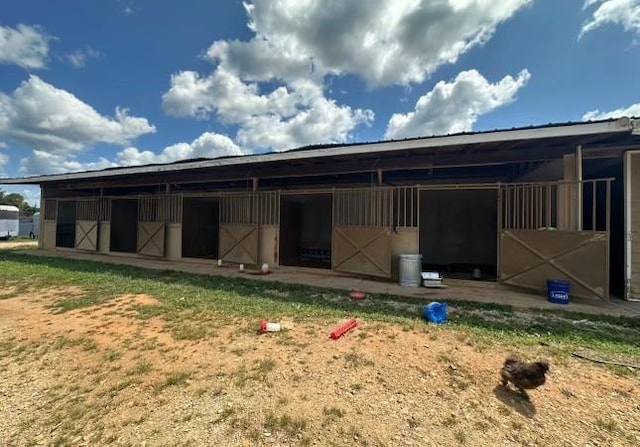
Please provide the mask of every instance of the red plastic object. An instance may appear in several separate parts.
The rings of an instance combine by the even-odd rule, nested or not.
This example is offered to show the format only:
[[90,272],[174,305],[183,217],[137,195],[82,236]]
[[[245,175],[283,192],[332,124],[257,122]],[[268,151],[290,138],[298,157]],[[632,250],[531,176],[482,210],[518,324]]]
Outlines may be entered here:
[[344,324],[340,327],[331,333],[330,336],[331,339],[335,340],[343,336],[343,335],[357,326],[357,321],[354,319]]
[[264,319],[261,323],[261,333],[263,333],[267,332],[267,321],[265,320]]
[[360,291],[353,291],[350,293],[350,297],[355,300],[362,300],[366,298],[366,294],[364,292]]

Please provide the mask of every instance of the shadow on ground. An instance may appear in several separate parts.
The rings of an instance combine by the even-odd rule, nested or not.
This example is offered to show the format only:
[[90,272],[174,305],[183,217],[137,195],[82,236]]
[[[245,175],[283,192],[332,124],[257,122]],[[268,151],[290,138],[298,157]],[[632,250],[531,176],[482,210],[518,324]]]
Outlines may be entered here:
[[497,399],[510,408],[522,415],[530,419],[534,417],[536,413],[536,409],[532,401],[525,398],[519,392],[508,387],[504,387],[498,384],[494,389],[493,392]]

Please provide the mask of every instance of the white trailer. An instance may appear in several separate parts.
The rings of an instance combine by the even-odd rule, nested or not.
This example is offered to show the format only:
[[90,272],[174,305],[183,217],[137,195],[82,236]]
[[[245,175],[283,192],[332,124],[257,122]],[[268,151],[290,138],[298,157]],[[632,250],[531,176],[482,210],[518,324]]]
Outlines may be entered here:
[[0,239],[9,239],[13,237],[17,237],[19,232],[19,210],[17,207],[8,205],[0,205]]

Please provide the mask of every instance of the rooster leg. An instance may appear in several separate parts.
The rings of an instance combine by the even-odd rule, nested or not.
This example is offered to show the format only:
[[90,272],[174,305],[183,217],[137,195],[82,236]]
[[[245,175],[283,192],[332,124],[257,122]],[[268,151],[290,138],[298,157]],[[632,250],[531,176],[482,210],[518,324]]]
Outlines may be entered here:
[[530,398],[528,394],[524,389],[520,388],[518,388],[518,389],[522,396],[524,400],[529,401],[530,401]]
[[501,375],[501,385],[502,387],[506,387],[508,384],[508,378],[504,372]]

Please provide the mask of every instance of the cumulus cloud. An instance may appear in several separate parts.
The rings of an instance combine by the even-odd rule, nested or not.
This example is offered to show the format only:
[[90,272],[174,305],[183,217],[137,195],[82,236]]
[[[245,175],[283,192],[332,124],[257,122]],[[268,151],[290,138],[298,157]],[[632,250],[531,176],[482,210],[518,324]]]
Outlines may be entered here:
[[147,150],[142,151],[134,147],[128,147],[119,152],[114,160],[109,160],[101,156],[97,161],[84,162],[77,160],[76,154],[56,154],[39,150],[32,151],[31,155],[22,159],[20,163],[20,174],[27,176],[65,173],[72,172],[98,170],[114,167],[166,163],[195,158],[214,158],[225,156],[243,155],[243,151],[229,138],[224,135],[206,132],[190,143],[179,143],[166,147],[162,152],[158,153]]
[[237,143],[248,150],[267,148],[282,150],[313,143],[343,142],[349,138],[352,130],[359,124],[370,124],[374,118],[373,112],[369,110],[354,109],[345,105],[338,105],[336,101],[325,97],[322,87],[309,80],[296,80],[287,85],[281,85],[262,95],[259,83],[245,82],[237,75],[220,66],[211,74],[202,78],[197,72],[187,71],[173,75],[171,89],[163,95],[163,105],[166,112],[175,116],[189,116],[203,119],[213,114],[223,123],[238,125],[239,130],[236,136]]
[[[213,72],[204,75],[193,71],[183,71],[172,75],[170,88],[163,96],[163,108],[168,115],[201,119],[213,118],[238,127],[234,142],[249,151],[266,148],[283,150],[314,143],[337,143],[349,141],[358,125],[371,125],[375,117],[372,110],[353,108],[325,95],[326,82],[334,76],[351,75],[361,78],[372,88],[422,82],[443,64],[456,62],[461,55],[488,40],[498,26],[529,4],[532,0],[505,0],[497,3],[487,0],[375,0],[368,2],[347,2],[340,0],[249,0],[244,3],[253,37],[247,41],[218,40],[209,47],[204,57],[214,64]],[[475,116],[488,108],[476,107]]]
[[597,29],[606,24],[613,24],[622,26],[625,31],[635,33],[640,33],[640,0],[586,0],[584,4],[584,9],[589,9],[597,6],[593,12],[589,20],[584,23],[580,33],[580,37],[589,32]]
[[422,82],[441,65],[456,62],[459,57],[474,47],[485,43],[493,34],[497,27],[531,2],[531,0],[505,0],[498,2],[490,0],[391,0],[354,1],[334,0],[253,0],[244,3],[249,19],[249,28],[256,34],[251,41],[217,41],[208,49],[207,56],[210,60],[221,63],[251,80],[267,81],[275,78],[288,80],[315,75],[321,77],[327,74],[352,74],[362,77],[371,86]]
[[31,155],[21,160],[19,171],[21,175],[27,176],[47,174],[58,174],[77,171],[98,170],[116,166],[116,164],[102,157],[97,162],[81,162],[70,156],[62,154],[56,154],[38,150],[34,150]]
[[597,110],[590,111],[584,114],[582,118],[585,121],[590,121],[608,119],[612,118],[627,117],[640,117],[640,103],[637,103],[625,108],[620,108],[612,111],[606,112],[602,112],[596,109]]
[[89,59],[98,59],[101,57],[101,53],[89,46],[84,49],[79,49],[67,54],[66,57],[69,63],[75,68],[81,68],[85,67]]
[[480,115],[484,114],[515,100],[517,92],[527,83],[530,78],[529,72],[524,70],[515,77],[506,76],[497,83],[491,84],[477,70],[463,71],[451,82],[439,81],[433,89],[418,100],[413,111],[405,114],[394,114],[389,121],[385,136],[392,139],[446,134],[470,131]]
[[289,119],[284,119],[280,116],[274,115],[264,115],[256,117],[244,124],[238,132],[237,139],[240,145],[250,148],[272,148],[276,150],[284,150],[317,143],[337,143],[347,141],[351,136],[353,129],[360,124],[370,125],[374,119],[374,113],[369,110],[353,109],[348,106],[338,106],[335,101],[319,96],[312,101],[307,109],[301,111]]
[[283,86],[277,88],[270,93],[261,95],[257,84],[244,83],[240,78],[222,68],[219,68],[208,77],[200,77],[198,73],[191,71],[184,71],[172,76],[170,90],[163,95],[163,105],[166,112],[171,115],[204,118],[215,112],[222,121],[228,123],[239,123],[256,116],[267,114],[276,114],[286,117],[296,113],[296,105],[307,105],[308,99],[304,88],[293,92]]
[[38,76],[31,76],[10,95],[0,93],[0,136],[12,139],[42,151],[58,154],[80,151],[93,144],[104,143],[123,145],[142,135],[155,132],[156,128],[144,118],[129,116],[127,109],[116,108],[114,118],[106,117],[100,114],[93,108],[65,90],[59,89],[43,81]]
[[5,177],[6,175],[5,168],[9,161],[9,156],[1,152],[0,153],[0,177]]
[[156,163],[168,163],[180,160],[198,158],[215,158],[225,156],[231,156],[242,155],[243,151],[229,138],[223,135],[206,132],[190,143],[179,143],[166,147],[161,153],[157,154],[151,151],[140,151],[134,147],[129,147],[118,153],[117,160],[117,164],[121,166],[127,166],[151,164]]
[[0,64],[8,64],[17,65],[26,69],[41,69],[45,67],[47,58],[48,57],[50,36],[43,32],[40,27],[20,24],[15,28],[5,26],[0,26]]

